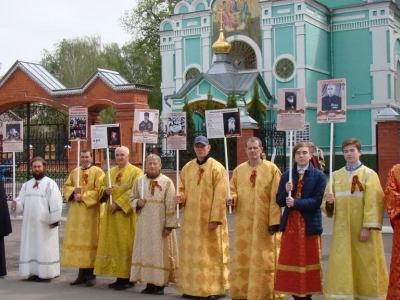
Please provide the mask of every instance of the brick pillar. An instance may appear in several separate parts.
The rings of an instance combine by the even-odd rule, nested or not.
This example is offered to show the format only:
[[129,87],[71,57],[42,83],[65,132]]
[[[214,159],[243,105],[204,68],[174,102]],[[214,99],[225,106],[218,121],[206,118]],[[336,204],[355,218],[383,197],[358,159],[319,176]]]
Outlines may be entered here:
[[141,167],[142,161],[142,145],[144,144],[138,143],[132,143],[132,132],[134,121],[134,107],[125,107],[123,108],[117,108],[115,112],[115,122],[120,124],[121,130],[121,141],[122,145],[128,147],[130,150],[130,157],[129,162],[135,165],[140,165]]
[[377,120],[377,150],[378,158],[377,156],[378,166],[378,173],[382,187],[384,188],[386,184],[387,177],[389,169],[394,165],[400,163],[400,120]]

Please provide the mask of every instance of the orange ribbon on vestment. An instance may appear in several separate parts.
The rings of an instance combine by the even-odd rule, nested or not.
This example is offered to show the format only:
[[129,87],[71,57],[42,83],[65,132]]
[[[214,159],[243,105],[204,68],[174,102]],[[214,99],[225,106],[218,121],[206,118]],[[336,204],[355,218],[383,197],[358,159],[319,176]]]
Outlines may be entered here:
[[354,194],[356,188],[356,184],[361,192],[363,191],[363,187],[361,182],[358,180],[358,176],[356,175],[354,175],[352,179],[351,192],[351,194]]
[[158,184],[158,182],[153,180],[152,182],[151,180],[151,195],[154,196],[155,188],[157,188],[161,191],[162,191],[162,187]]
[[88,184],[88,180],[89,174],[83,174],[83,183],[84,185]]
[[39,181],[36,181],[34,185],[33,184],[33,188],[37,188],[38,190],[39,186]]
[[121,184],[122,173],[119,173],[116,178],[115,181],[116,184],[119,185]]
[[257,172],[256,170],[253,170],[250,177],[250,180],[252,187],[255,187],[255,184]]
[[199,178],[197,184],[198,186],[200,184],[200,180],[201,180],[203,176],[204,170],[203,168],[199,168]]

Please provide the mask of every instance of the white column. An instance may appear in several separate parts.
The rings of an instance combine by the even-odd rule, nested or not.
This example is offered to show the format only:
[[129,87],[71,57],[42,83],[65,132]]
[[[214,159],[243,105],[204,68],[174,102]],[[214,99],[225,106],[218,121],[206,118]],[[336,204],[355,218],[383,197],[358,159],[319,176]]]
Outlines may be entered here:
[[183,58],[183,48],[182,44],[183,38],[181,37],[175,37],[175,68],[176,72],[175,77],[175,91],[179,91],[183,84],[183,80],[182,76],[183,68],[182,64]]
[[211,50],[210,43],[210,34],[208,33],[203,33],[202,35],[201,33],[202,51],[202,68],[201,72],[207,72],[210,68],[210,48]]
[[297,61],[296,59],[297,73],[297,87],[300,88],[304,88],[306,87],[306,83],[305,64],[305,25],[304,21],[300,21],[295,24],[296,32],[296,53]]

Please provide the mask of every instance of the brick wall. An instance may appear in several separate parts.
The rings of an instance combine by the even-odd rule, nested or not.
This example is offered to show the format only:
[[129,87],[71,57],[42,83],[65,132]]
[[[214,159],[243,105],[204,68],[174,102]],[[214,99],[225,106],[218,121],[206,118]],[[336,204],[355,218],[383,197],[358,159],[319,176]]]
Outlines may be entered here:
[[377,159],[378,163],[378,173],[382,187],[385,188],[388,172],[391,167],[396,164],[400,163],[400,120],[394,121],[378,121],[377,142],[377,151],[378,155]]

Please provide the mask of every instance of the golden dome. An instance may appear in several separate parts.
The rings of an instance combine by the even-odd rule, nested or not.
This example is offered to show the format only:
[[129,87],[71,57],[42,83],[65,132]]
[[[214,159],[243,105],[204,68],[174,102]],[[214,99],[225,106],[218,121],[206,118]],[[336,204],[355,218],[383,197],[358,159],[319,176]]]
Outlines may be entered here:
[[213,44],[212,48],[215,54],[227,54],[230,52],[232,45],[226,40],[224,36],[223,30],[221,27],[218,40]]

